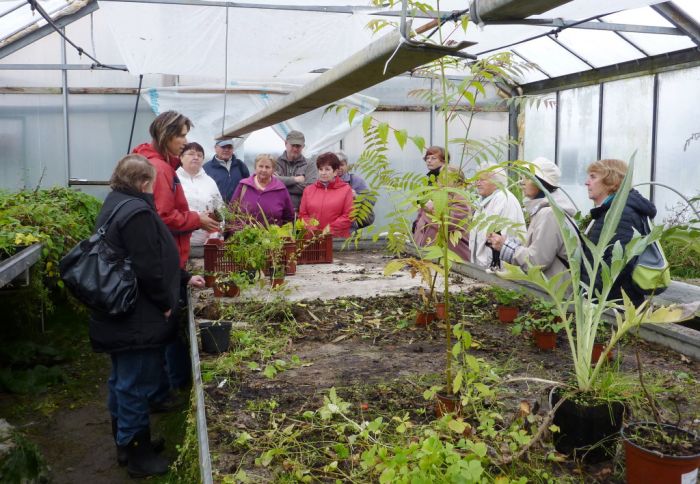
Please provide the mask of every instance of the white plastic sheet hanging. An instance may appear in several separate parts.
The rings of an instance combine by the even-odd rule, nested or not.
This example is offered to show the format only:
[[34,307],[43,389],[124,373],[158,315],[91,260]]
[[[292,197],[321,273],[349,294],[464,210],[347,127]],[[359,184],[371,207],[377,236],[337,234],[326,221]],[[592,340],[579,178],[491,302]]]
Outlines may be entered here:
[[[215,138],[221,133],[222,121],[227,125],[253,114],[290,91],[298,88],[297,85],[271,83],[265,84],[240,83],[228,87],[227,100],[226,119],[222,120],[223,93],[211,92],[221,86],[198,86],[197,89],[206,92],[192,92],[193,88],[150,88],[142,94],[155,114],[170,110],[175,110],[189,117],[195,125],[188,135],[188,140],[198,142],[204,147],[208,154],[212,153]],[[351,126],[348,122],[347,112],[343,111],[337,114],[333,111],[324,114],[324,109],[320,108],[288,121],[272,127],[282,140],[291,129],[301,130],[306,136],[306,146],[304,153],[308,156],[312,156],[334,145],[360,122],[363,114],[372,113],[378,104],[378,99],[362,95],[353,95],[339,102],[359,111]],[[237,149],[243,144],[244,139],[238,139],[233,143]],[[284,143],[280,140],[280,153]]]

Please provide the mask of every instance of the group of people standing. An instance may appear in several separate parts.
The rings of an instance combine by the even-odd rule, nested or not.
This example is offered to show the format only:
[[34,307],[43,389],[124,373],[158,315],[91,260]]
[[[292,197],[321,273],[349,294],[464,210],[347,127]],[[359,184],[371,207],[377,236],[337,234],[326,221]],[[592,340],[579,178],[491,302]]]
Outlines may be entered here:
[[[534,177],[522,176],[520,183],[524,200],[524,212],[517,198],[508,188],[508,177],[501,167],[482,171],[475,184],[477,202],[472,207],[466,198],[451,193],[449,230],[463,232],[457,244],[450,238],[450,249],[463,260],[488,268],[498,268],[501,261],[520,266],[525,271],[534,266],[539,266],[548,278],[570,269],[561,229],[550,201],[554,201],[567,217],[571,230],[579,232],[573,219],[577,209],[560,188],[561,171],[558,166],[546,158],[538,157],[530,162],[534,170]],[[617,159],[602,159],[589,164],[585,184],[588,194],[594,205],[590,212],[591,222],[585,229],[586,237],[596,245],[599,241],[606,214],[627,173],[627,163]],[[619,241],[623,248],[636,233],[645,233],[645,220],[654,218],[657,211],[655,205],[633,189],[629,193],[621,218],[612,240],[603,257],[604,262],[610,266],[612,258],[612,246]],[[424,159],[428,170],[428,183],[443,183],[447,185],[468,188],[460,171],[448,164],[448,158],[443,148],[434,146],[427,149]],[[436,242],[437,224],[429,215],[433,209],[432,200],[422,202],[414,228],[414,239],[420,247]],[[621,300],[623,290],[637,306],[643,302],[646,294],[634,284],[631,277],[634,266],[631,262],[623,270],[614,283],[608,297]],[[507,223],[503,231],[495,232],[480,228],[478,224],[472,230],[466,230],[470,219],[479,216],[483,220],[494,216]],[[596,289],[600,289],[602,281],[598,278],[590,284]],[[583,271],[582,280],[589,285],[587,272]],[[448,170],[449,177],[442,174],[444,169]],[[588,256],[586,246],[583,255]],[[525,213],[529,221],[525,223]]]
[[[170,463],[161,454],[164,441],[151,439],[149,413],[171,409],[180,391],[190,388],[191,373],[186,336],[179,334],[187,286],[204,287],[204,278],[186,272],[191,245],[200,245],[222,228],[211,212],[222,204],[231,204],[260,222],[282,224],[300,217],[311,231],[324,230],[336,237],[348,237],[355,228],[366,226],[372,220],[358,220],[353,211],[353,199],[369,189],[361,177],[347,172],[347,158],[341,153],[323,153],[312,163],[303,156],[304,134],[293,130],[286,136],[284,152],[277,158],[265,153],[256,156],[254,174],[235,156],[232,140],[217,141],[214,158],[205,164],[203,146],[186,141],[193,122],[180,113],[169,111],[158,115],[149,128],[151,141],[140,145],[117,163],[110,181],[111,190],[97,218],[98,227],[115,212],[106,238],[116,250],[131,258],[140,289],[134,311],[117,319],[95,311],[90,316],[90,339],[95,351],[109,353],[112,364],[108,402],[118,460],[134,478],[166,473]],[[544,189],[571,216],[574,208],[559,191],[560,169],[552,162],[540,157],[533,161],[538,185],[525,178],[522,183],[529,223],[524,239],[517,236],[517,228],[525,226],[524,214],[516,197],[507,188],[507,175],[500,169],[485,171],[476,183],[478,204],[452,193],[451,220],[455,227],[476,214],[497,215],[513,222],[500,234],[477,230],[465,231],[459,240],[450,239],[450,247],[464,260],[490,267],[497,258],[522,266],[541,265],[548,276],[568,269],[563,241]],[[628,167],[620,160],[599,160],[590,165],[586,182],[590,199],[596,202],[587,236],[596,243],[606,214]],[[657,209],[634,189],[630,194],[614,240],[626,244],[647,216],[653,217]],[[466,185],[461,171],[449,166],[447,153],[440,147],[429,147],[424,159],[429,170],[429,183],[444,183],[455,188]],[[415,239],[421,246],[433,243],[437,231],[430,218],[435,208],[432,200],[423,200],[414,228]],[[636,302],[640,299],[624,273],[610,297],[619,297],[621,288]],[[119,205],[126,199],[135,203]]]

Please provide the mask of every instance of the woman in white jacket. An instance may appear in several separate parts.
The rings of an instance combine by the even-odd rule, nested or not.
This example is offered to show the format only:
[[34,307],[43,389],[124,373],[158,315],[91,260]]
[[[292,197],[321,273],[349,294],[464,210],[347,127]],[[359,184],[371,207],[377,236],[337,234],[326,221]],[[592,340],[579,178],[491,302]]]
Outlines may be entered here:
[[[526,197],[525,207],[530,215],[530,220],[525,242],[521,243],[518,239],[490,233],[488,239],[494,250],[499,250],[501,260],[519,266],[526,272],[530,266],[541,266],[546,277],[550,278],[559,273],[568,270],[567,256],[559,226],[549,200],[541,189],[531,179],[525,178],[522,181],[523,192]],[[568,198],[558,188],[561,174],[559,168],[551,161],[540,156],[531,162],[535,167],[535,176],[561,209],[571,216],[575,213],[575,208]]]
[[[518,200],[506,187],[508,179],[504,169],[484,172],[476,182],[476,188],[481,199],[476,211],[478,217],[497,216],[510,221],[515,226],[503,231],[504,235],[517,235],[520,228],[525,229],[525,222],[522,209]],[[475,229],[470,232],[469,246],[471,250],[471,262],[481,266],[489,268],[493,265],[498,265],[497,261],[493,261],[493,249],[487,245],[488,231]]]

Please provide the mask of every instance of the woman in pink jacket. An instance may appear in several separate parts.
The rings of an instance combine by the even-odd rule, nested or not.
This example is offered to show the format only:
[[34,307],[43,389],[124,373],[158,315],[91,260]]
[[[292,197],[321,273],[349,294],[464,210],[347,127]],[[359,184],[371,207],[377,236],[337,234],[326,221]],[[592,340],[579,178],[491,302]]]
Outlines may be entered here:
[[[310,230],[329,230],[334,237],[346,238],[350,236],[350,229],[353,221],[349,218],[353,203],[353,195],[351,187],[337,176],[340,165],[340,159],[333,153],[327,152],[318,156],[316,163],[318,170],[318,180],[313,184],[305,188],[302,197],[299,212],[300,217]],[[314,226],[312,220],[318,221],[318,225]]]

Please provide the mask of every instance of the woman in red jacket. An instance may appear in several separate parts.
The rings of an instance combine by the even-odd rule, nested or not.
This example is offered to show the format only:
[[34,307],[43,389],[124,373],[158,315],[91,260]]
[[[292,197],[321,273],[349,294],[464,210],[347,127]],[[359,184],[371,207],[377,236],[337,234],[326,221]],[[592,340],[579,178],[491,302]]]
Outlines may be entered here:
[[174,111],[167,111],[157,116],[150,126],[149,131],[152,138],[152,143],[144,143],[134,148],[133,152],[147,158],[156,169],[156,179],[154,185],[154,198],[157,212],[174,237],[178,247],[180,258],[180,266],[184,269],[189,256],[190,246],[190,238],[193,231],[200,229],[210,232],[216,232],[219,228],[219,224],[204,212],[190,211],[183,189],[175,171],[180,165],[180,156],[187,141],[186,136],[193,125],[187,117]]
[[[318,170],[318,180],[313,184],[305,188],[302,197],[299,212],[301,218],[310,230],[328,230],[335,237],[346,238],[350,236],[350,229],[353,221],[349,218],[353,203],[353,195],[351,187],[337,176],[340,165],[340,159],[333,153],[327,152],[318,156],[316,162]],[[313,220],[319,221],[318,225],[314,226],[311,222]]]

